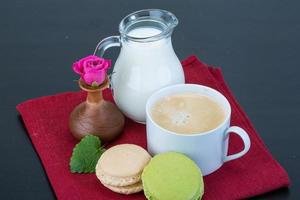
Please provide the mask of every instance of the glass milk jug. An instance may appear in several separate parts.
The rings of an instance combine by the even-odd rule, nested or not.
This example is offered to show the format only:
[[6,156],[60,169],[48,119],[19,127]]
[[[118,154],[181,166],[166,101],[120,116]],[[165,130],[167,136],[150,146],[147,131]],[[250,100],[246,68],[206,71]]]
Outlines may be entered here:
[[116,104],[125,115],[133,120],[141,123],[145,123],[145,108],[146,102],[150,95],[159,89],[169,85],[183,83],[185,82],[182,66],[174,51],[172,46],[171,37],[173,30],[178,24],[177,18],[171,13],[165,10],[153,9],[148,9],[135,12],[125,17],[120,23],[119,28],[120,36],[114,36],[108,37],[99,42],[94,53],[102,57],[106,49],[116,46],[121,46],[120,53],[115,63],[111,77],[111,87]]

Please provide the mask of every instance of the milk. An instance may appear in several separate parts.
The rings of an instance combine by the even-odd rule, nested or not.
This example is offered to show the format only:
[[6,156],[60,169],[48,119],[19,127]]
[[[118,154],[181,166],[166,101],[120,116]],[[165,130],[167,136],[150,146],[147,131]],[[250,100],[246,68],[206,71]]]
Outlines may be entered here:
[[[182,66],[173,49],[170,34],[169,36],[155,41],[147,42],[140,42],[128,40],[121,38],[122,47],[118,58],[115,64],[112,76],[112,88],[115,102],[125,115],[136,121],[144,123],[145,121],[145,109],[146,101],[152,93],[163,87],[174,84],[180,83],[184,83],[184,76]],[[140,27],[130,31],[127,35],[137,38],[148,38],[160,34],[162,31],[154,27]]]
[[141,38],[150,37],[160,34],[162,31],[156,28],[152,27],[143,27],[141,28],[137,28],[130,31],[127,35],[132,37]]

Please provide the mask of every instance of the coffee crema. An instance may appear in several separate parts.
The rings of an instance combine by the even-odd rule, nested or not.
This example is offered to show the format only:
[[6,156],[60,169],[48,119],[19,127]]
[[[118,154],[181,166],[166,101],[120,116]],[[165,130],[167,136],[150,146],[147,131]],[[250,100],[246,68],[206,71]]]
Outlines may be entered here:
[[202,133],[213,129],[220,125],[225,119],[225,113],[222,107],[214,100],[210,97],[203,95],[192,93],[182,93],[184,94],[179,94],[167,96],[160,99],[155,103],[151,109],[151,116],[154,121],[161,127],[173,132],[183,134],[191,134]]

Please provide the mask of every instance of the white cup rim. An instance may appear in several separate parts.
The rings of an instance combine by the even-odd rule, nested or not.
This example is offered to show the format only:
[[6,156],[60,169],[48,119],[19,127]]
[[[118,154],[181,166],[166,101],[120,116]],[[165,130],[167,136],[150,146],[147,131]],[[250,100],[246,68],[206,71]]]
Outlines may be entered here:
[[[152,94],[148,99],[146,105],[146,114],[147,120],[149,119],[153,125],[167,133],[183,137],[192,137],[206,135],[216,131],[217,130],[224,126],[230,118],[231,114],[231,108],[230,104],[225,96],[218,91],[210,87],[199,84],[177,84],[169,86],[160,89]],[[228,109],[228,112],[226,112],[226,116],[221,124],[220,124],[215,128],[208,131],[190,134],[183,134],[174,132],[164,128],[159,125],[153,120],[151,115],[150,112],[150,103],[153,101],[157,102],[156,101],[159,99],[153,100],[158,95],[165,92],[165,91],[170,90],[177,87],[198,87],[202,89],[206,89],[211,91],[222,97]],[[179,92],[176,94],[180,94],[185,92]]]

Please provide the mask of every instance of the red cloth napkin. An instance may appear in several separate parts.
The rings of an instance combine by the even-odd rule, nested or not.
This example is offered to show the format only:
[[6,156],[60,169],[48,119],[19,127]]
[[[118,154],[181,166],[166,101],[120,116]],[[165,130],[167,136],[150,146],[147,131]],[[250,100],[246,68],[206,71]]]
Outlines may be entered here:
[[[145,199],[142,192],[137,194],[129,195],[121,195],[113,192],[107,189],[99,182],[94,174],[72,174],[69,169],[69,162],[72,152],[73,147],[78,141],[73,138],[69,132],[68,123],[69,115],[73,108],[85,99],[86,94],[82,92],[69,92],[52,96],[43,97],[21,103],[17,107],[24,121],[30,137],[35,148],[39,155],[54,190],[58,199],[63,200],[77,200],[81,199],[94,200],[120,199],[135,200]],[[289,187],[289,179],[287,174],[277,161],[273,159],[255,130],[249,119],[243,111],[238,103],[230,91],[224,80],[220,69],[207,66],[199,61],[195,56],[192,56],[182,62],[184,69],[187,83],[193,83],[202,84],[217,89],[226,96],[232,107],[232,116],[231,125],[237,125],[245,129],[248,133],[251,139],[252,144],[248,153],[241,158],[224,164],[221,169],[210,175],[204,177],[205,187],[204,199],[213,199],[222,200],[247,198],[268,192],[283,187]],[[146,141],[145,126],[126,119],[126,124],[123,135],[109,146],[122,143],[131,143],[139,145],[146,148]],[[240,151],[242,148],[242,143],[238,137],[231,133],[229,153]],[[112,100],[110,90],[105,90],[103,96],[107,99]]]

